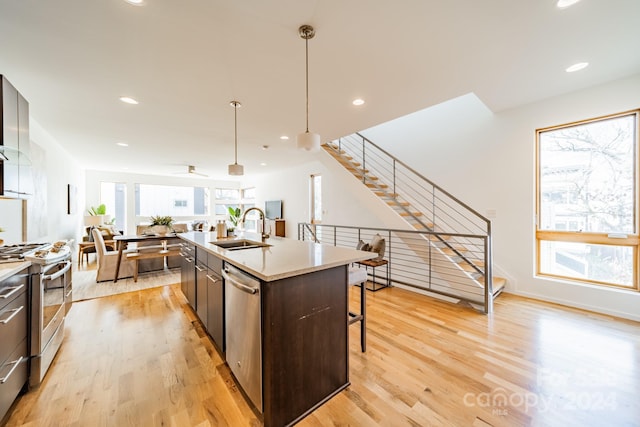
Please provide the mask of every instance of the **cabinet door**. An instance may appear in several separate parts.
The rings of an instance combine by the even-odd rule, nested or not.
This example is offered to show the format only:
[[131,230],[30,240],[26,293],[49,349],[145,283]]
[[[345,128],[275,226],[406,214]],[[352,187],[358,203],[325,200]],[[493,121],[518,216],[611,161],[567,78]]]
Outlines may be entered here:
[[9,160],[3,158],[2,167],[3,171],[2,178],[2,185],[0,188],[0,194],[8,196],[14,196],[19,193],[19,160],[18,156],[19,150],[18,127],[18,92],[8,80],[2,77],[2,144],[6,148],[5,155]]
[[195,282],[195,251],[193,247],[188,245],[184,245],[182,253],[181,282],[181,290],[187,299],[190,306],[195,310],[195,299],[196,295]]
[[18,178],[19,190],[22,195],[32,195],[34,191],[32,172],[30,143],[29,134],[29,105],[25,98],[19,92],[17,93],[18,115],[18,147],[20,151],[18,159],[19,166],[18,167],[19,176]]
[[207,269],[206,265],[200,262],[196,262],[195,268],[196,270],[195,274],[196,290],[196,313],[205,327],[205,329],[208,329],[208,324],[207,303],[208,305],[207,296]]
[[225,349],[224,308],[224,290],[223,281],[220,275],[216,273],[213,269],[208,269],[207,279],[208,287],[207,291],[208,307],[208,325],[207,329],[216,346],[220,353],[224,353]]

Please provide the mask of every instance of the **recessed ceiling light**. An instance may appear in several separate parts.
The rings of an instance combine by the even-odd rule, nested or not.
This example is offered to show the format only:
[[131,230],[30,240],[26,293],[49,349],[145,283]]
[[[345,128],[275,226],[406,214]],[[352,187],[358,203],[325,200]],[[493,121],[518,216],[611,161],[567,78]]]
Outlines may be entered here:
[[558,0],[556,5],[557,5],[558,8],[566,8],[575,4],[581,0]]
[[280,139],[283,140],[288,140],[289,138],[288,136],[284,135],[280,136]]
[[362,99],[359,98],[352,101],[352,103],[353,105],[358,106],[362,105],[366,102]]
[[115,144],[122,147],[127,147],[130,145],[128,144],[123,142],[119,142]]
[[590,64],[587,62],[581,62],[572,65],[565,70],[565,71],[569,73],[578,71],[583,69],[587,67]]
[[128,3],[133,5],[140,6],[144,4],[144,0],[124,0]]
[[130,104],[137,105],[139,102],[136,100],[130,97],[122,96],[124,97],[120,97],[120,100],[123,102]]
[[259,164],[262,166],[266,166],[268,164],[263,162]]

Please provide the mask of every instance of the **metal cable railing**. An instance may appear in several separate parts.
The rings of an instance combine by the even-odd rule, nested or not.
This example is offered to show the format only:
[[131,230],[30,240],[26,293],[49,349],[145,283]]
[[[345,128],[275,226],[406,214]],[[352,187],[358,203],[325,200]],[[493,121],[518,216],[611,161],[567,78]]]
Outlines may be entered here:
[[[433,242],[438,241],[437,237],[444,238],[454,243],[461,241],[474,242],[475,251],[485,252],[483,248],[487,247],[488,236],[450,233],[446,234],[429,231],[419,231],[303,223],[298,223],[298,239],[341,247],[356,248],[359,241],[369,242],[378,233],[385,241],[385,251],[384,258],[388,263],[388,269],[379,268],[375,275],[376,285],[398,285],[418,289],[473,303],[480,306],[486,314],[492,311],[492,301],[490,289],[480,285],[469,278],[469,272],[443,254]],[[483,276],[487,273],[483,265],[480,269]]]
[[[447,254],[455,264],[469,272],[471,277],[476,280],[481,280],[480,284],[487,287],[487,292],[492,291],[491,222],[473,209],[359,133],[355,133],[326,145],[327,149],[350,171],[381,198],[416,230],[428,232],[430,242],[443,253]],[[480,246],[476,236],[483,236],[485,240]],[[457,238],[451,239],[454,234]],[[468,238],[464,235],[474,236]]]

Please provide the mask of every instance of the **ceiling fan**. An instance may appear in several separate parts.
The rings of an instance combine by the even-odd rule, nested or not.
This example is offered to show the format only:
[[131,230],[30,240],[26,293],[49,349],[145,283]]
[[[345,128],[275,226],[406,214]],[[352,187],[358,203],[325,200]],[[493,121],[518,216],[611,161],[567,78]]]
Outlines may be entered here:
[[188,165],[187,167],[187,171],[186,173],[182,172],[174,173],[176,175],[190,176],[193,175],[204,177],[210,177],[207,175],[196,171],[196,167],[193,165]]
[[189,165],[188,168],[188,174],[196,175],[204,177],[208,177],[208,175],[202,173],[196,172],[196,169],[194,165]]

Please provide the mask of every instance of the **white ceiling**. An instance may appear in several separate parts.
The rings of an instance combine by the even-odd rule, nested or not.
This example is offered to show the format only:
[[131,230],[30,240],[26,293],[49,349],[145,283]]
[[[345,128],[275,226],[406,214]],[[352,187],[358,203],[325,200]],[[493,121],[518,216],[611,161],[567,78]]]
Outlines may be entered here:
[[[234,112],[228,101],[236,99],[244,105],[238,112],[238,155],[247,175],[272,171],[312,157],[295,149],[295,135],[305,130],[305,44],[298,34],[300,24],[314,25],[317,36],[309,41],[310,91],[310,130],[321,134],[323,142],[361,130],[473,91],[494,112],[639,73],[640,0],[586,0],[560,11],[553,0],[147,0],[143,6],[134,6],[122,0],[0,0],[0,74],[4,74],[29,101],[31,116],[88,169],[164,174],[186,171],[188,164],[217,179],[227,179],[227,165],[233,162]],[[563,69],[580,60],[591,63],[587,69],[568,75]],[[117,99],[126,95],[141,101],[137,106],[124,104]],[[359,108],[350,103],[357,96],[367,101]],[[116,145],[117,141],[129,143],[127,149]],[[289,135],[290,141],[279,140],[280,135]]]

